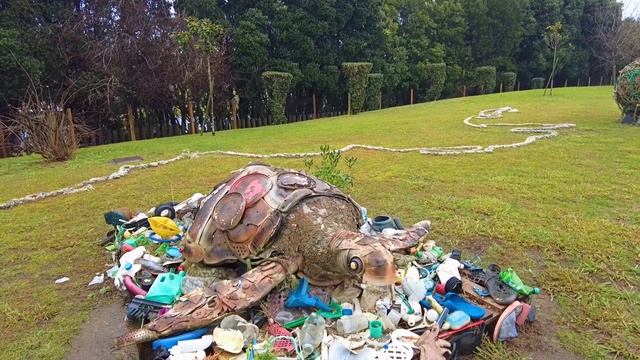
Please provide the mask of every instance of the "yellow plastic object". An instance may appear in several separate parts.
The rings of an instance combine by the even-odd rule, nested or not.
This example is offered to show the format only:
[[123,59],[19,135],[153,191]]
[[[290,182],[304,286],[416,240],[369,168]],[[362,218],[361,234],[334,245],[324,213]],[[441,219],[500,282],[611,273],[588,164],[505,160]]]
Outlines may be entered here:
[[149,223],[152,230],[158,235],[163,238],[169,238],[179,234],[180,230],[176,223],[170,218],[157,216],[148,218]]

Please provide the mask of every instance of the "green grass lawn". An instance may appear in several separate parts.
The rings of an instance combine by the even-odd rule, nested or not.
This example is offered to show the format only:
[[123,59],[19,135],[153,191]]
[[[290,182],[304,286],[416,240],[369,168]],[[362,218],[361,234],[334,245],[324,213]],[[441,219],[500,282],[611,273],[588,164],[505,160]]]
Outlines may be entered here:
[[[554,97],[542,97],[540,90],[447,100],[367,113],[278,126],[220,132],[215,137],[194,135],[124,143],[81,149],[74,160],[60,164],[45,163],[35,156],[0,160],[0,202],[37,191],[50,190],[118,169],[108,161],[116,157],[140,155],[147,161],[178,155],[182,150],[235,150],[262,153],[284,151],[316,151],[323,144],[339,147],[352,143],[401,147],[426,146],[483,145],[521,141],[528,135],[510,133],[507,128],[471,129],[461,121],[483,109],[511,105],[522,111],[497,121],[521,122],[576,123],[577,129],[559,131],[561,136],[518,149],[499,150],[494,153],[457,156],[427,156],[414,153],[398,154],[357,150],[349,154],[359,158],[354,170],[355,184],[351,194],[373,214],[388,213],[401,217],[406,224],[427,218],[433,222],[432,238],[446,248],[460,247],[465,258],[481,255],[484,263],[494,262],[515,268],[526,281],[541,287],[557,303],[547,334],[537,334],[540,342],[557,341],[567,350],[586,358],[637,358],[640,353],[640,157],[640,128],[619,126],[619,113],[608,87],[557,89]],[[247,164],[251,159],[216,156],[180,161],[159,168],[136,171],[123,179],[97,184],[93,191],[49,199],[0,212],[0,263],[3,273],[0,290],[0,359],[61,359],[68,352],[70,340],[79,331],[92,308],[111,298],[85,286],[96,272],[103,271],[110,260],[96,242],[108,230],[101,213],[118,206],[142,210],[168,199],[180,200],[196,192],[206,192],[230,171]],[[493,349],[493,358],[528,356],[527,352],[514,345]],[[302,169],[302,160],[270,159],[270,164]],[[72,281],[62,285],[54,285],[55,278],[68,275]]]

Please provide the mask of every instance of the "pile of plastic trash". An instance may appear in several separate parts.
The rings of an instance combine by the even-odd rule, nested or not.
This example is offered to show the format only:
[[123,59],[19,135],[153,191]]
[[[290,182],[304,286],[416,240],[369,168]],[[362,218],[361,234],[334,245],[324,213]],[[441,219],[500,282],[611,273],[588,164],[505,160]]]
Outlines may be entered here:
[[[483,268],[471,261],[463,261],[461,251],[446,252],[432,240],[421,243],[408,254],[396,258],[396,285],[383,289],[362,285],[357,291],[334,293],[331,287],[313,287],[303,278],[296,278],[272,291],[261,304],[244,313],[229,315],[208,327],[153,341],[146,353],[141,349],[141,358],[190,360],[195,359],[379,359],[408,360],[430,351],[428,359],[452,358],[472,353],[486,335],[492,341],[504,341],[518,337],[518,329],[535,319],[535,310],[530,297],[541,290],[524,285],[513,269],[501,269],[496,264]],[[182,203],[166,203],[136,214],[124,209],[105,212],[105,222],[114,227],[103,244],[114,256],[115,265],[107,273],[117,289],[128,295],[127,319],[134,329],[166,313],[183,294],[186,276],[181,249],[181,241],[192,222],[194,213],[202,194],[196,194]],[[387,216],[368,218],[364,208],[362,213],[366,221],[360,231],[371,234],[402,229],[400,222]],[[431,333],[431,347],[423,345]]]

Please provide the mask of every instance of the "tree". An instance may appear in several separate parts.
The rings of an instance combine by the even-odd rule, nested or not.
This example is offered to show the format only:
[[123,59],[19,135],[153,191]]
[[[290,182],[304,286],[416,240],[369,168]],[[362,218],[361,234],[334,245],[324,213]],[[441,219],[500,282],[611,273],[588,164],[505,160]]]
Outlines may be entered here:
[[608,70],[612,85],[615,81],[619,68],[632,61],[640,55],[640,21],[631,18],[623,19],[622,14],[622,4],[613,2],[598,6],[593,17],[593,26],[589,35],[592,45],[590,46],[592,53],[598,60],[599,65]]
[[558,67],[559,59],[558,52],[562,47],[566,45],[566,37],[563,33],[562,28],[562,24],[559,22],[557,22],[553,25],[547,27],[544,37],[546,45],[552,50],[553,54],[551,72],[546,85],[543,95],[546,95],[547,88],[548,89],[551,96],[553,93],[553,86],[555,74]]

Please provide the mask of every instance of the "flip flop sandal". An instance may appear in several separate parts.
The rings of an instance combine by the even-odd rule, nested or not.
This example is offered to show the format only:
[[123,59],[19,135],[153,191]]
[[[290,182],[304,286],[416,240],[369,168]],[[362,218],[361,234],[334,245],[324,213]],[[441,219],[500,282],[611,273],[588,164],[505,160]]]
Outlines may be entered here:
[[512,289],[501,280],[499,275],[500,273],[500,267],[494,264],[490,264],[485,271],[485,276],[484,285],[487,289],[495,302],[501,305],[508,305],[513,303],[517,299],[517,295],[516,291]]
[[[505,323],[510,316],[515,315],[516,319],[522,312],[523,308],[523,304],[518,301],[515,301],[507,307],[502,313],[496,322],[496,324],[493,333],[492,340],[495,342],[499,341],[502,328]],[[515,320],[513,324],[515,330],[516,325]]]

